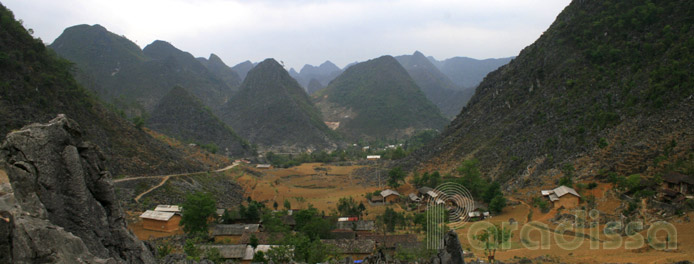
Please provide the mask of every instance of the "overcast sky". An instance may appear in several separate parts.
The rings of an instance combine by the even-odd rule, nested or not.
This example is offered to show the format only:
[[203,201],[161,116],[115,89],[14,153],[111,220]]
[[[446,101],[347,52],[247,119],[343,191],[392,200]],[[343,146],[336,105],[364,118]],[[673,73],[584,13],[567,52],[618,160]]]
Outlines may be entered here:
[[395,55],[410,54],[417,50],[440,60],[456,56],[465,56],[479,59],[515,56],[521,49],[535,41],[570,1],[566,0],[325,0],[66,0],[0,0],[7,7],[30,28],[45,42],[52,42],[67,27],[79,24],[100,24],[116,34],[123,35],[143,47],[155,40],[165,40],[197,57],[207,57],[211,53],[218,54],[230,67],[245,60],[258,61],[271,57],[299,70],[303,64],[319,65],[327,59],[342,67],[354,61],[363,61],[383,55]]

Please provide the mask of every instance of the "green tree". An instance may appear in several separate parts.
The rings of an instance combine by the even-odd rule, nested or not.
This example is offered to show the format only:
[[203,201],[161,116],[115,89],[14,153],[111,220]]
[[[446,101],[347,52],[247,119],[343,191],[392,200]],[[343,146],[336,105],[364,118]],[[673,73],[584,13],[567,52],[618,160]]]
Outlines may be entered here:
[[506,200],[503,196],[502,194],[499,194],[496,196],[490,201],[489,206],[490,211],[494,212],[495,213],[500,213],[506,205]]
[[311,239],[322,239],[329,238],[332,227],[331,221],[322,217],[319,213],[317,209],[313,207],[310,203],[308,209],[297,212],[294,216],[296,223],[296,230],[304,234]]
[[253,249],[255,253],[255,251],[259,243],[258,238],[254,235],[256,234],[252,234],[249,240],[249,244]]
[[277,210],[279,206],[276,200],[275,202],[274,200],[273,205],[274,210]]
[[[293,253],[292,246],[288,245],[278,245],[270,248],[266,253],[267,259],[273,261],[273,263],[288,263],[292,261],[293,257]],[[255,258],[253,262],[257,262],[255,260]]]
[[286,210],[291,210],[291,202],[290,204],[289,200],[285,199],[283,205]]
[[185,241],[184,248],[184,253],[187,255],[188,259],[196,260],[200,260],[201,250],[194,244],[196,243],[195,239],[188,239]]
[[135,116],[137,117],[133,117],[132,121],[136,128],[138,129],[142,129],[142,128],[145,124],[145,118],[141,116]]
[[490,263],[495,263],[495,255],[496,251],[502,248],[501,246],[509,241],[512,236],[511,230],[507,227],[501,228],[498,224],[483,230],[481,234],[475,236],[475,239],[482,243],[486,254]]
[[208,230],[208,218],[216,213],[216,202],[209,193],[200,192],[196,192],[188,195],[183,205],[183,214],[180,223],[183,227],[184,231],[189,234],[201,233],[205,235]]
[[262,220],[263,226],[266,232],[275,233],[280,233],[287,232],[291,229],[290,228],[289,226],[285,225],[280,216],[284,216],[284,214],[280,214],[269,212],[267,212],[262,214]]
[[391,188],[395,188],[399,187],[401,182],[403,182],[406,175],[406,173],[400,167],[396,167],[392,169],[391,169],[388,174],[388,179],[387,183]]
[[397,226],[403,224],[405,219],[403,214],[401,213],[395,212],[392,208],[388,207],[385,211],[383,215],[379,216],[378,219],[384,226],[385,224],[386,230],[384,231],[390,232],[394,232]]
[[357,205],[356,201],[351,197],[342,197],[344,198],[340,198],[337,205],[337,209],[341,216],[361,216],[363,212],[366,208],[363,204]]
[[221,254],[220,250],[216,248],[210,248],[206,250],[205,251],[205,259],[206,259],[213,262],[214,263],[224,263],[224,259]]
[[474,198],[481,199],[484,191],[487,190],[487,182],[482,178],[482,174],[479,170],[479,163],[477,159],[470,159],[462,162],[461,166],[456,169],[461,177],[457,181],[465,187],[470,191]]
[[[265,258],[265,254],[263,251],[259,251],[254,253],[252,261],[254,263],[267,263],[267,259]],[[279,262],[281,263],[283,263],[284,262]],[[278,262],[274,262],[277,263],[279,263]]]
[[496,196],[503,195],[501,191],[500,185],[498,181],[493,181],[487,188],[483,196],[483,200],[484,202],[489,204]]

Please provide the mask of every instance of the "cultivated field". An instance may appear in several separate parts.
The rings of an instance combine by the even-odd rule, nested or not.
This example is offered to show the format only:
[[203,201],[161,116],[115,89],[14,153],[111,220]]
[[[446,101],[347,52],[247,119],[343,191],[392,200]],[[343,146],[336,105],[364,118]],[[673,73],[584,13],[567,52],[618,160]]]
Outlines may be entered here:
[[368,213],[373,215],[378,214],[384,210],[385,206],[370,206],[364,195],[368,192],[379,190],[378,186],[368,184],[354,175],[354,171],[364,166],[335,166],[319,163],[306,163],[299,166],[285,169],[275,169],[263,170],[251,169],[256,173],[242,173],[236,176],[237,182],[244,188],[246,195],[250,195],[253,200],[264,202],[268,208],[272,208],[273,202],[277,201],[281,209],[284,199],[290,200],[293,209],[306,209],[310,203],[318,209],[328,213],[335,208],[339,199],[345,197],[352,197],[358,202],[364,202]]

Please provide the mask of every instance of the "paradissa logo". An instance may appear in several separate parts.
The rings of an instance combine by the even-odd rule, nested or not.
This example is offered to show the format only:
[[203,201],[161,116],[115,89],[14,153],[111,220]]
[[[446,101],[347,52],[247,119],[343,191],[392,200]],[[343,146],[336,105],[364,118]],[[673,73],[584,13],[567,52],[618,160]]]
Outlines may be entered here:
[[[542,249],[551,249],[554,245],[565,250],[576,250],[588,241],[590,249],[617,249],[623,247],[627,249],[638,249],[647,245],[656,250],[677,249],[677,231],[674,225],[663,221],[655,222],[648,227],[645,236],[640,232],[644,231],[644,223],[636,221],[624,224],[617,221],[608,222],[601,228],[599,222],[599,211],[593,209],[587,214],[590,221],[586,221],[586,212],[582,210],[574,210],[575,220],[562,222],[553,229],[543,222],[532,221],[523,225],[520,229],[520,244],[527,249],[535,250]],[[519,230],[518,223],[502,222],[500,226],[496,226],[486,221],[480,221],[470,225],[467,235],[467,239],[474,248],[484,250],[483,246],[475,242],[475,236],[485,230],[499,228],[514,231]],[[500,245],[500,249],[511,249],[511,243],[504,243]],[[553,238],[555,243],[550,243]]]
[[[502,234],[507,232],[492,232],[498,228],[504,231],[519,231],[520,244],[527,249],[535,250],[542,249],[551,249],[554,245],[565,250],[576,250],[588,241],[590,249],[617,249],[623,247],[627,249],[638,249],[647,245],[657,250],[677,249],[677,231],[673,224],[662,221],[653,223],[646,228],[643,223],[638,221],[625,223],[620,221],[607,222],[604,226],[599,224],[600,212],[594,209],[587,213],[583,210],[574,210],[574,221],[565,221],[553,228],[543,222],[533,221],[523,224],[520,228],[517,222],[503,222],[499,225],[495,225],[487,221],[468,223],[470,216],[484,216],[474,211],[477,207],[469,191],[462,185],[448,182],[440,185],[435,189],[423,194],[423,198],[427,205],[427,239],[426,243],[428,249],[441,249],[446,228],[468,228],[467,237],[469,244],[480,250],[484,250],[486,246],[475,239],[483,232]],[[499,245],[501,249],[511,249],[511,243],[505,242]],[[644,237],[643,230],[647,230]]]

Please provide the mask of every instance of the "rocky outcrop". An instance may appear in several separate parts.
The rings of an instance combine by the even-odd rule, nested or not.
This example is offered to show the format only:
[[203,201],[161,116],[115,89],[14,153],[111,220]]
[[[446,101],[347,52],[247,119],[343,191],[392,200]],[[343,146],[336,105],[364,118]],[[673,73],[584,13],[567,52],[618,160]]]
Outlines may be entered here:
[[444,239],[444,248],[440,249],[439,253],[431,259],[430,263],[435,264],[464,264],[463,251],[457,233],[451,229],[446,235]]
[[82,133],[78,124],[62,114],[47,124],[32,124],[9,134],[0,148],[0,164],[7,173],[11,184],[3,184],[0,195],[0,262],[25,263],[151,263],[155,261],[149,249],[127,229],[123,213],[116,199],[110,173],[103,167],[104,157],[97,146],[82,140]]

